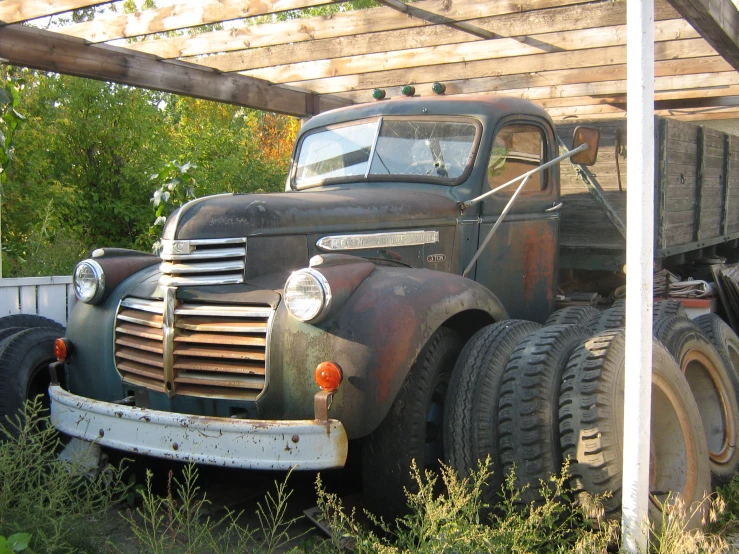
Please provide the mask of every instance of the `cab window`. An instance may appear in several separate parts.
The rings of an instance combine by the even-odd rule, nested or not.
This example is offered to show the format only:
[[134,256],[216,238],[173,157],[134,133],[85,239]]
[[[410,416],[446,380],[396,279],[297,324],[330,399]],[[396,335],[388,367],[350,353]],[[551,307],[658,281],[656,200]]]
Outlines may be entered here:
[[[537,167],[544,161],[545,153],[545,139],[542,131],[538,126],[522,124],[504,126],[496,135],[492,148],[487,170],[487,177],[491,190]],[[547,186],[547,171],[532,174],[522,192],[536,192],[543,191]],[[501,190],[499,194],[512,194],[520,184],[520,180],[505,189]]]

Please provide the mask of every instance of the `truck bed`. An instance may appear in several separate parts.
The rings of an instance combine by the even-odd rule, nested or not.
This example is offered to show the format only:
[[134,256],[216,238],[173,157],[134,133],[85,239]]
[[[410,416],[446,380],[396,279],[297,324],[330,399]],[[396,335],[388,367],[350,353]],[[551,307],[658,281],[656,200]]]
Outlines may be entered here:
[[[655,128],[655,258],[661,259],[720,244],[728,243],[739,238],[739,137],[690,123],[656,116]],[[560,267],[575,269],[619,269],[625,262],[625,239],[609,218],[607,212],[588,190],[572,165],[564,162],[560,165],[561,177],[562,217],[560,227]],[[626,120],[612,120],[587,123],[601,130],[601,140],[597,163],[589,169],[602,189],[602,196],[614,214],[626,224],[627,167]],[[574,125],[559,125],[558,133],[569,147]]]

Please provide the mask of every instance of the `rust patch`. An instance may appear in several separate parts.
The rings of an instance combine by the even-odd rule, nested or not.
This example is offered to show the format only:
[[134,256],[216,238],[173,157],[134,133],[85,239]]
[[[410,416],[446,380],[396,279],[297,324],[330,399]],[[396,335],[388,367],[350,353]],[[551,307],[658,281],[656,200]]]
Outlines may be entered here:
[[552,230],[549,226],[524,226],[524,267],[523,282],[524,296],[526,300],[533,300],[543,287],[547,300],[552,301],[553,287],[549,285],[554,281],[554,272],[553,257],[550,249],[555,242]]

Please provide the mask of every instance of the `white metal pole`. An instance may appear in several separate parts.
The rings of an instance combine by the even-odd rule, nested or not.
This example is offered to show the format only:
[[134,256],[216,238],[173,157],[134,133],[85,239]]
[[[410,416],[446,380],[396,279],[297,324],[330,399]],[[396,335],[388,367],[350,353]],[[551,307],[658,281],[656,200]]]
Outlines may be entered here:
[[654,0],[627,0],[627,141],[629,150],[627,211],[626,284],[626,327],[624,435],[622,499],[622,546],[624,551],[634,554],[647,551],[649,486],[649,460],[651,404],[654,209]]

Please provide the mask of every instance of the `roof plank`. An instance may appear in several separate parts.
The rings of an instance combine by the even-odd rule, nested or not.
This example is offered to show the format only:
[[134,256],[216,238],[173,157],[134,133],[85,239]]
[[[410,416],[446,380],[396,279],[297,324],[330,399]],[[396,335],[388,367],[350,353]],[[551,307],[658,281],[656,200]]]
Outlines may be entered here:
[[[518,75],[446,81],[447,94],[471,94],[491,92],[534,100],[583,96],[614,95],[623,95],[626,91],[626,66],[624,64],[599,68],[591,68],[544,72],[534,75]],[[702,59],[692,60],[672,60],[655,63],[655,91],[676,91],[695,88],[739,86],[739,74],[734,70],[716,73],[707,73],[699,72],[702,68]],[[367,102],[371,97],[371,89],[336,94],[335,96],[358,102]],[[431,95],[431,82],[416,85],[416,92],[420,95]],[[401,97],[400,87],[385,88],[388,98]],[[675,67],[685,62],[691,67]],[[681,70],[688,70],[682,74],[674,73]]]
[[[610,68],[616,66],[625,68],[626,58],[626,46],[618,46],[588,50],[571,51],[488,60],[473,61],[421,67],[416,67],[372,73],[287,83],[321,94],[341,92],[352,90],[364,90],[438,81],[444,82],[491,77],[497,79],[500,86],[507,88],[506,83],[510,82],[509,75],[518,80],[523,73],[523,80],[537,81],[543,78],[550,84],[555,84],[547,76],[558,70],[575,70],[585,77],[582,81],[608,80]],[[728,62],[716,55],[712,47],[700,38],[690,40],[655,43],[655,59],[670,71],[675,70],[677,74],[696,71],[681,69],[687,67],[692,68],[697,66],[690,58],[701,57],[702,73],[728,71],[732,69]]]
[[[392,56],[382,53],[274,66],[248,71],[242,73],[276,83],[282,83],[409,68],[442,64],[470,62],[542,54],[542,49],[546,52],[576,51],[626,45],[626,25],[574,31],[532,35],[524,42],[509,38],[394,51]],[[680,39],[695,38],[696,52],[690,52],[691,56],[711,55],[716,53],[688,23],[681,19],[655,22],[655,38],[657,42]]]
[[[382,31],[406,29],[433,25],[426,21],[409,17],[388,7],[377,7],[332,15],[290,20],[282,22],[250,26],[189,36],[171,37],[131,44],[130,48],[165,58],[192,56],[250,48],[336,37],[349,36]],[[468,21],[498,15],[557,6],[584,3],[583,0],[499,0],[492,2],[479,2],[475,0],[420,0],[413,5],[457,21]]]
[[113,2],[111,0],[2,0],[0,3],[0,23],[7,24],[22,22],[34,19],[66,12],[77,9],[104,4]]
[[92,20],[68,26],[63,29],[64,34],[85,39],[92,42],[101,42],[181,29],[280,12],[341,2],[342,0],[190,0],[172,5],[130,14],[103,14]]
[[12,64],[169,92],[303,117],[347,104],[347,101],[316,97],[308,92],[271,85],[264,81],[249,77],[231,74],[226,75],[188,63],[176,61],[162,61],[148,55],[133,53],[126,49],[104,45],[91,45],[80,39],[26,26],[0,26],[0,56]]
[[[217,54],[197,59],[198,63],[224,71],[237,71],[305,62],[321,61],[341,57],[358,56],[375,53],[382,54],[403,50],[469,42],[471,38],[467,33],[439,25],[407,29],[401,33],[394,31],[378,31],[364,34],[322,39],[312,39],[299,36],[289,36],[291,43],[251,48],[246,50]],[[551,51],[548,40],[539,38],[541,34],[554,33],[563,33],[562,40],[566,42],[569,32],[595,28],[604,28],[605,33],[612,32],[612,26],[626,26],[625,3],[621,1],[596,1],[585,4],[542,9],[521,15],[513,13],[475,20],[476,25],[501,37],[515,37],[517,42],[547,51]],[[664,0],[657,0],[655,4],[655,20],[682,20],[674,9]],[[698,36],[692,28],[684,38]],[[654,32],[659,36],[659,25]],[[537,34],[531,35],[532,28]]]

